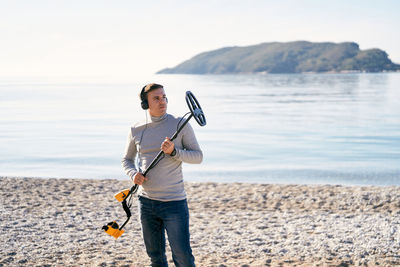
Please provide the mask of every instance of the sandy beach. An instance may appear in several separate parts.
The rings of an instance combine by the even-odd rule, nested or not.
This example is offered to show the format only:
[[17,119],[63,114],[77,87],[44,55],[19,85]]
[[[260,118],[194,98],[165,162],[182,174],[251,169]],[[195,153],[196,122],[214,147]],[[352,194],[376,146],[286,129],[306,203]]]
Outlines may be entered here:
[[[400,187],[371,187],[320,185],[291,185],[202,183],[187,182],[186,186],[191,216],[190,220],[192,247],[197,266],[361,266],[387,266],[400,265]],[[55,179],[0,177],[0,219],[1,235],[0,266],[148,266],[149,262],[142,239],[135,198],[132,209],[133,216],[126,228],[126,232],[116,241],[101,229],[104,224],[114,220],[122,224],[126,217],[120,203],[115,200],[113,195],[123,189],[131,186],[130,180],[108,180]],[[173,267],[171,255],[168,249],[168,259]]]

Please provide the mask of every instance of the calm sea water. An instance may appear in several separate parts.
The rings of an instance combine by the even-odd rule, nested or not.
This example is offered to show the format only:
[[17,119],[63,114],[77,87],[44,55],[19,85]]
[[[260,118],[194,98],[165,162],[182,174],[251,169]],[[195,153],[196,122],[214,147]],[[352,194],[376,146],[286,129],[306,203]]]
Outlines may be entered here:
[[130,125],[145,118],[145,112],[140,109],[138,94],[144,84],[152,81],[164,84],[169,100],[169,112],[180,117],[188,111],[184,97],[187,90],[191,90],[200,102],[207,119],[207,125],[202,127],[191,121],[204,153],[204,162],[200,165],[184,164],[185,178],[190,181],[244,182],[267,183],[400,185],[400,73],[382,73],[378,74],[318,74],[296,75],[156,75],[145,80],[140,78],[128,83],[114,82],[84,82],[8,79],[0,79],[0,176],[59,177],[84,178],[109,178],[126,179],[120,163]]

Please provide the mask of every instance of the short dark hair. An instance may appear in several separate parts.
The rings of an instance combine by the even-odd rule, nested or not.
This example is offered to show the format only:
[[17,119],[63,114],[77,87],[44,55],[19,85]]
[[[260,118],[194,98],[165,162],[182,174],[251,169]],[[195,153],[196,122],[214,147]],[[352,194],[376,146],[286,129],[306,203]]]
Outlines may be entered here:
[[154,83],[152,83],[145,85],[142,89],[140,95],[139,95],[141,100],[143,101],[147,100],[147,94],[152,91],[161,88],[165,88],[162,85]]

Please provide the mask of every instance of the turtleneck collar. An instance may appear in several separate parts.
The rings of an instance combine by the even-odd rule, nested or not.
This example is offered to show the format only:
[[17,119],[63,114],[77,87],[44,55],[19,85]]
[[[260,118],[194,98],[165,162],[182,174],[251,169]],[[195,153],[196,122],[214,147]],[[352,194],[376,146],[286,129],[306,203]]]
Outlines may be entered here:
[[159,122],[164,120],[165,118],[166,120],[167,114],[166,112],[164,115],[157,117],[153,116],[149,116],[151,117],[151,121],[154,122]]

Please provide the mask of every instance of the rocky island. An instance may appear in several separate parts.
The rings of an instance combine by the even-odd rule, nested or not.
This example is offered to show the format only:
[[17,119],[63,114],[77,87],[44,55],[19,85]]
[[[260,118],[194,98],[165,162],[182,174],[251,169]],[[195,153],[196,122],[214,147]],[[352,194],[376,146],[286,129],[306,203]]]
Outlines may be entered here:
[[274,42],[242,47],[236,46],[223,48],[211,51],[201,53],[173,68],[167,68],[159,71],[158,74],[221,74],[244,73],[305,73],[344,72],[371,72],[400,71],[400,65],[392,62],[385,51],[377,48],[364,50],[360,50],[359,45],[353,42],[336,43],[330,42],[315,43],[306,41],[297,41],[295,42]]

